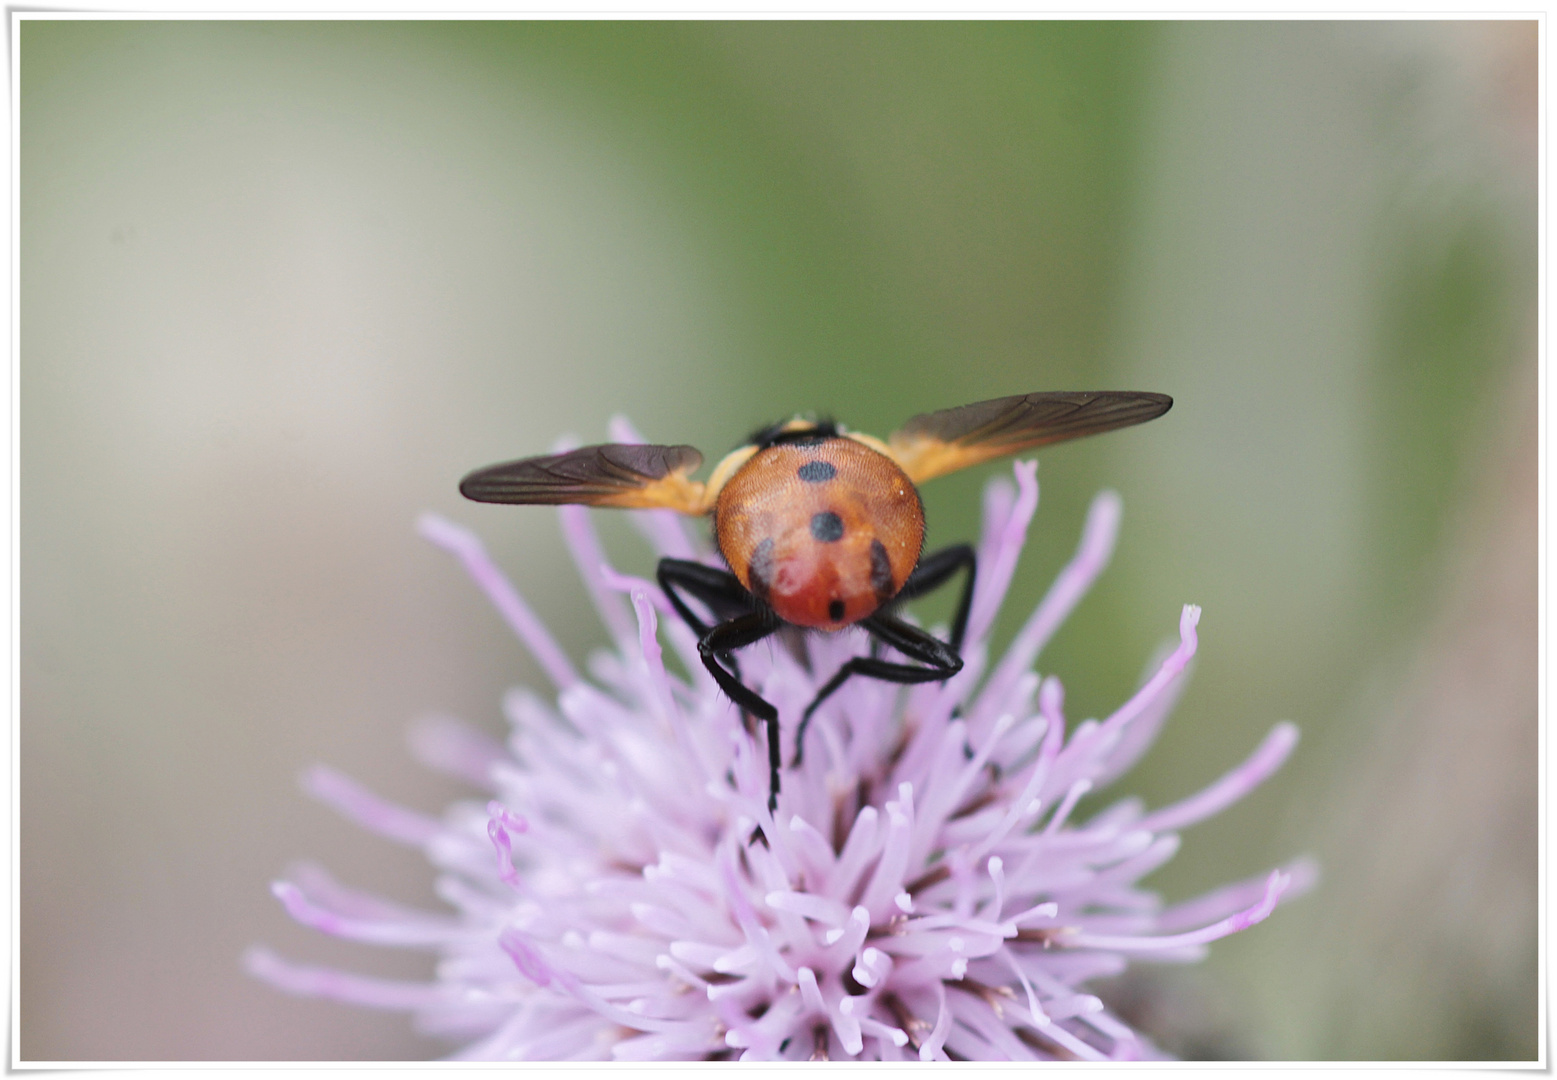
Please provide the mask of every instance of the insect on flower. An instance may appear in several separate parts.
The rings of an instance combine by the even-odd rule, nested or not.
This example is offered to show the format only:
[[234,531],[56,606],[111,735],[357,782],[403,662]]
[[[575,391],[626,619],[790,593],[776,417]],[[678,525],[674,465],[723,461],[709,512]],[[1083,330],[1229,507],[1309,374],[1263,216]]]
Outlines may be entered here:
[[[460,483],[460,493],[475,501],[520,504],[577,504],[639,509],[664,508],[695,516],[713,515],[716,544],[729,571],[686,559],[662,558],[656,575],[670,603],[698,636],[699,657],[725,694],[766,725],[770,776],[769,807],[776,808],[781,760],[777,708],[744,684],[734,652],[788,627],[829,632],[856,625],[912,662],[887,661],[873,654],[847,660],[807,705],[796,733],[794,766],[802,761],[805,730],[817,708],[853,674],[905,685],[946,680],[962,669],[961,651],[974,590],[977,557],[969,543],[956,544],[921,557],[926,524],[917,484],[989,460],[1040,446],[1144,423],[1169,411],[1171,397],[1146,392],[1040,392],[995,399],[913,417],[885,442],[829,421],[798,417],[764,428],[718,463],[705,483],[689,479],[704,458],[693,446],[605,444],[494,465],[470,473]],[[894,607],[949,582],[961,570],[963,587],[946,642],[896,616]],[[689,596],[707,607],[712,623],[688,606]]]

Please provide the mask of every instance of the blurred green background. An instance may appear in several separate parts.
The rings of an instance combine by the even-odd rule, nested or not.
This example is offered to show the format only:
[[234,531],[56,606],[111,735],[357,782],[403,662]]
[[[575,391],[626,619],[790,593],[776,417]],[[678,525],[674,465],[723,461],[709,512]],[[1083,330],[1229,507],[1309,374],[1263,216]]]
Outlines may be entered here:
[[[409,761],[402,732],[417,715],[449,711],[500,733],[500,692],[542,678],[448,557],[415,538],[415,515],[430,508],[474,527],[576,658],[603,642],[549,513],[465,504],[454,482],[476,464],[543,451],[562,433],[597,441],[621,411],[652,439],[723,453],[759,424],[810,408],[882,436],[912,413],[1036,389],[1145,389],[1176,397],[1163,421],[1043,454],[1041,507],[998,631],[1003,645],[1073,549],[1088,500],[1103,486],[1121,491],[1126,510],[1116,561],[1040,662],[1066,682],[1070,716],[1103,715],[1126,696],[1188,601],[1205,606],[1195,678],[1152,754],[1114,789],[1161,803],[1197,789],[1243,758],[1275,721],[1296,720],[1304,739],[1286,771],[1241,805],[1186,835],[1183,852],[1150,882],[1174,900],[1311,853],[1326,873],[1319,889],[1190,969],[1148,968],[1100,991],[1169,1050],[1192,1057],[1526,1059],[1536,1056],[1536,23],[1308,22],[661,23],[21,21],[21,650],[20,1054],[25,1060],[427,1058],[448,1048],[412,1034],[404,1017],[287,998],[242,975],[239,954],[260,940],[293,957],[408,978],[431,971],[430,959],[343,944],[291,926],[266,887],[294,858],[322,861],[348,883],[430,904],[432,877],[418,856],[362,834],[298,792],[298,770],[320,760],[429,811],[463,793]],[[974,536],[981,486],[1005,464],[937,481],[925,490],[932,545]],[[619,518],[597,514],[620,566],[644,574],[652,563]]]

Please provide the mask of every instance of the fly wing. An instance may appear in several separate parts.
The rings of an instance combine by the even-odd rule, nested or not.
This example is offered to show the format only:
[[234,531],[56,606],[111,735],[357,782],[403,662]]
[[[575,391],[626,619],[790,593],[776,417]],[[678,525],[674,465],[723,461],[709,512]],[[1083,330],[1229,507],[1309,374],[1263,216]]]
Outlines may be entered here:
[[1104,391],[1100,392],[1042,392],[994,399],[913,417],[889,439],[889,452],[915,484],[995,458],[1035,447],[1143,423],[1164,414],[1172,405],[1171,397],[1157,393]]
[[638,509],[665,508],[692,515],[706,513],[705,485],[687,478],[702,462],[702,454],[690,445],[668,446],[641,444],[605,444],[584,447],[563,453],[529,458],[490,466],[468,474],[460,483],[461,494],[475,501],[520,504],[578,504]]

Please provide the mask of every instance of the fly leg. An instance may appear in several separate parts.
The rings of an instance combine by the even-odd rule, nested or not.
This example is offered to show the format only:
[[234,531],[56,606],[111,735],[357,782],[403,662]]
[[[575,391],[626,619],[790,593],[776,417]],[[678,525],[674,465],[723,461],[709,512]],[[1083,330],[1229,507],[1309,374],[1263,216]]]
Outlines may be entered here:
[[[924,557],[892,600],[893,604],[921,596],[943,585],[959,570],[967,571],[952,624],[949,643],[944,643],[884,612],[879,612],[859,624],[872,634],[872,656],[848,661],[821,690],[806,709],[796,733],[796,753],[792,764],[797,767],[803,759],[804,736],[814,711],[853,674],[862,674],[897,683],[914,683],[946,678],[960,670],[962,663],[960,655],[970,611],[976,578],[976,555],[972,546],[964,543],[950,546]],[[929,665],[928,669],[880,661],[874,653],[881,643],[891,645],[908,656]],[[926,670],[945,673],[922,676],[918,673]],[[882,630],[883,619],[890,624],[891,629]],[[905,678],[902,672],[915,672]],[[909,645],[899,645],[899,638]]]
[[954,652],[960,653],[970,612],[976,577],[976,555],[971,545],[964,543],[947,547],[924,557],[893,600],[894,604],[921,596],[941,586],[957,571],[965,568],[967,573],[952,624],[949,644]]
[[[743,683],[734,651],[774,633],[782,624],[777,617],[757,604],[732,573],[694,561],[665,558],[658,563],[657,578],[672,606],[699,638],[698,649],[704,664],[721,688],[740,708],[749,732],[752,715],[766,724],[770,774],[770,811],[776,807],[781,759],[777,710]],[[711,626],[693,612],[682,596],[683,592],[705,603],[719,622]]]
[[767,733],[770,780],[769,811],[776,810],[776,799],[780,786],[779,771],[781,761],[777,709],[741,682],[738,675],[727,669],[720,661],[721,656],[727,657],[734,650],[771,635],[782,623],[769,611],[757,611],[731,619],[712,628],[699,639],[698,646],[703,663],[723,691],[742,709],[764,721]]
[[796,753],[791,767],[801,764],[804,734],[814,711],[851,676],[857,674],[899,684],[913,684],[946,680],[962,669],[964,661],[955,649],[927,632],[888,614],[878,612],[858,624],[878,640],[918,663],[914,664],[887,661],[871,656],[850,658],[823,687],[805,711],[796,734]]
[[[693,561],[663,557],[659,562],[656,575],[660,585],[673,607],[698,638],[704,638],[713,626],[741,615],[750,614],[758,609],[751,595],[740,583],[733,573]],[[706,623],[693,612],[682,596],[682,591],[702,601],[713,614],[713,624]],[[723,653],[719,659],[739,680],[741,672],[738,663],[732,653]],[[743,722],[751,729],[749,714],[743,711]]]
[[656,575],[659,583],[673,607],[697,636],[703,637],[711,627],[694,613],[681,595],[683,591],[707,605],[717,622],[757,610],[753,599],[733,573],[698,562],[664,557],[658,564]]

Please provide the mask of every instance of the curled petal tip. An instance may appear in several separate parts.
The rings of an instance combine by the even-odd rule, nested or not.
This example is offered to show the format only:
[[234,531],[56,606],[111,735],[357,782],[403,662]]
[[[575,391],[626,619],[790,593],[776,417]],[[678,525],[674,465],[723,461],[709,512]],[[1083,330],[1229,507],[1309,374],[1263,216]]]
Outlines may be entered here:
[[510,927],[501,932],[498,937],[498,944],[508,955],[521,974],[539,987],[545,987],[551,983],[553,974],[551,969],[520,933]]
[[1274,910],[1283,894],[1291,882],[1291,875],[1277,868],[1268,876],[1264,896],[1259,904],[1231,920],[1233,931],[1246,929],[1265,920]]

